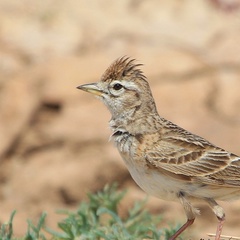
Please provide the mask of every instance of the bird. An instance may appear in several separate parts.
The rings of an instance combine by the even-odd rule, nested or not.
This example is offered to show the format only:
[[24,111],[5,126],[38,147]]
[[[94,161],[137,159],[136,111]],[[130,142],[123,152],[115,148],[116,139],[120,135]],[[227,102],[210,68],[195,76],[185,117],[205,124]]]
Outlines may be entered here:
[[94,95],[103,102],[111,113],[111,117],[109,124],[112,131],[111,139],[117,148],[130,174],[139,187],[148,194],[167,201],[172,201],[179,202],[183,207],[187,220],[168,240],[174,240],[192,224],[197,216],[201,212],[193,204],[198,201],[207,203],[217,217],[218,221],[215,240],[220,240],[225,217],[224,209],[217,202],[217,200],[223,201],[236,200],[240,197],[240,157],[221,148],[211,143],[205,139],[186,130],[159,115],[157,109],[147,78],[141,69],[142,64],[139,63],[134,59],[127,56],[123,56],[115,60],[106,70],[98,82],[84,84],[77,87],[79,89],[85,91]]

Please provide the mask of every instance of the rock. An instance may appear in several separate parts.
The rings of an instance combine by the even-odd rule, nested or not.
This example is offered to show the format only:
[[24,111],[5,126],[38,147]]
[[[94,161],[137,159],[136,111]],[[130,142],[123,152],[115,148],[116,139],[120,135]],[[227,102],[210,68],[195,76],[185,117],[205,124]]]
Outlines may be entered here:
[[[25,219],[37,219],[42,211],[48,211],[47,225],[56,228],[56,221],[62,218],[53,213],[58,208],[76,209],[79,202],[86,198],[86,192],[99,190],[107,183],[118,180],[122,188],[128,187],[129,191],[121,206],[122,214],[126,214],[126,209],[137,199],[144,199],[146,195],[136,185],[130,177],[119,154],[109,139],[111,133],[108,124],[110,114],[104,105],[92,96],[75,88],[79,85],[98,81],[104,71],[116,58],[126,55],[136,58],[141,63],[145,64],[142,69],[148,79],[154,95],[160,115],[230,151],[239,154],[240,119],[239,104],[240,75],[239,68],[239,10],[229,11],[221,11],[210,3],[219,1],[133,1],[123,0],[114,3],[110,0],[94,1],[76,1],[55,3],[50,1],[35,2],[31,1],[17,2],[2,0],[0,10],[1,29],[0,40],[0,49],[2,53],[0,60],[0,144],[0,191],[1,211],[0,222],[7,221],[13,208],[18,210],[14,227],[16,235],[23,234],[26,228]],[[173,221],[173,215],[182,210],[181,205],[150,198],[147,208],[156,213],[165,214],[166,224]],[[214,231],[212,212],[201,206],[203,210],[203,217],[199,217],[191,233],[196,238],[206,238],[205,232]],[[238,202],[226,208],[227,219],[223,231],[239,236],[239,231],[236,225]],[[184,222],[186,217],[182,213],[176,221]]]
[[29,124],[38,105],[40,100],[40,92],[38,86],[39,83],[37,78],[32,74],[24,74],[24,75],[10,79],[3,84],[1,88],[0,98],[0,111],[1,115],[0,124],[0,143],[0,158],[4,158],[4,154],[9,154],[14,152],[14,148],[19,139],[20,135],[22,135]]

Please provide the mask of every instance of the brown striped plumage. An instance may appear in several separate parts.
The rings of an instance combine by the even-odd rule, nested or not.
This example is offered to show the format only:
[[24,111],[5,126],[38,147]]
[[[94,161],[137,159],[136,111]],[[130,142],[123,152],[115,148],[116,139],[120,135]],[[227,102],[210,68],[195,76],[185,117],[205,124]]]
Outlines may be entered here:
[[115,143],[132,177],[141,188],[148,193],[162,199],[178,201],[183,205],[188,220],[170,239],[176,239],[187,227],[193,223],[196,216],[199,212],[192,204],[193,201],[198,200],[207,202],[219,220],[218,226],[215,239],[219,240],[225,216],[223,209],[217,204],[216,200],[231,200],[240,198],[240,157],[226,151],[212,144],[206,140],[183,129],[158,115],[154,100],[147,79],[139,68],[140,64],[136,64],[134,60],[127,57],[122,57],[114,62],[105,72],[102,77],[100,82],[92,84],[87,84],[77,87],[80,89],[94,94],[100,98],[108,108],[113,116],[109,123],[113,133],[111,137]]

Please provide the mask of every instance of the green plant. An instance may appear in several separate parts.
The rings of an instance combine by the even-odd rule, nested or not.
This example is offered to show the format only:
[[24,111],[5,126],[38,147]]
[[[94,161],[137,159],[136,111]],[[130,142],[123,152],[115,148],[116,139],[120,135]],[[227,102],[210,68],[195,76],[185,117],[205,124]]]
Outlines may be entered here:
[[28,220],[28,227],[26,235],[24,238],[26,240],[34,240],[39,239],[46,240],[46,238],[44,234],[43,235],[42,230],[44,227],[45,219],[47,215],[46,213],[43,213],[40,217],[37,225],[36,226],[31,222],[33,221]]
[[119,216],[118,211],[118,207],[120,202],[124,196],[126,191],[118,192],[116,183],[115,185],[109,186],[110,185],[105,186],[103,190],[96,193],[96,194],[88,194],[89,201],[82,203],[76,213],[66,212],[62,212],[68,216],[65,220],[58,224],[59,228],[63,231],[60,233],[47,229],[51,234],[57,238],[68,240],[72,239],[91,240],[103,239],[110,240],[119,240],[142,239],[159,239],[162,237],[164,240],[166,233],[167,235],[174,230],[164,229],[159,230],[157,226],[161,218],[152,215],[144,209],[144,207],[146,200],[141,202],[136,202],[133,207],[128,210],[127,217],[124,218]]
[[13,211],[11,215],[8,223],[1,224],[0,233],[0,240],[8,240],[12,239],[13,233],[13,220],[14,216],[16,213],[16,211]]
[[[55,231],[45,226],[46,213],[42,214],[36,226],[28,219],[28,228],[25,236],[20,239],[29,240],[46,240],[44,233],[48,232],[51,239],[58,240],[108,240],[157,239],[155,240],[166,239],[177,229],[172,228],[166,229],[167,228],[159,229],[158,226],[160,221],[160,217],[153,216],[144,208],[146,200],[134,203],[134,206],[129,209],[125,217],[119,216],[119,205],[126,192],[126,191],[117,191],[117,184],[105,186],[103,190],[93,194],[93,193],[88,194],[88,201],[80,204],[79,208],[76,212],[72,212],[64,210],[59,211],[59,213],[63,214],[67,217],[62,221],[58,223],[59,231]],[[1,225],[0,232],[0,240],[7,240],[14,239],[13,228],[13,219],[16,212],[14,211],[11,215],[9,222]]]

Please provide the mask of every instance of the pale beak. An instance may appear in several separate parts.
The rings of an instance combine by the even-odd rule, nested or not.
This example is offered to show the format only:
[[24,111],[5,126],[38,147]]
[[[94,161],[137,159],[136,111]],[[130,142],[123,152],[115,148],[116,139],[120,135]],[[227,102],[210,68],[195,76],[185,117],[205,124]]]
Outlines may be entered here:
[[98,86],[97,83],[92,83],[90,84],[86,84],[78,86],[77,88],[82,90],[93,94],[98,96],[102,96],[103,92]]

